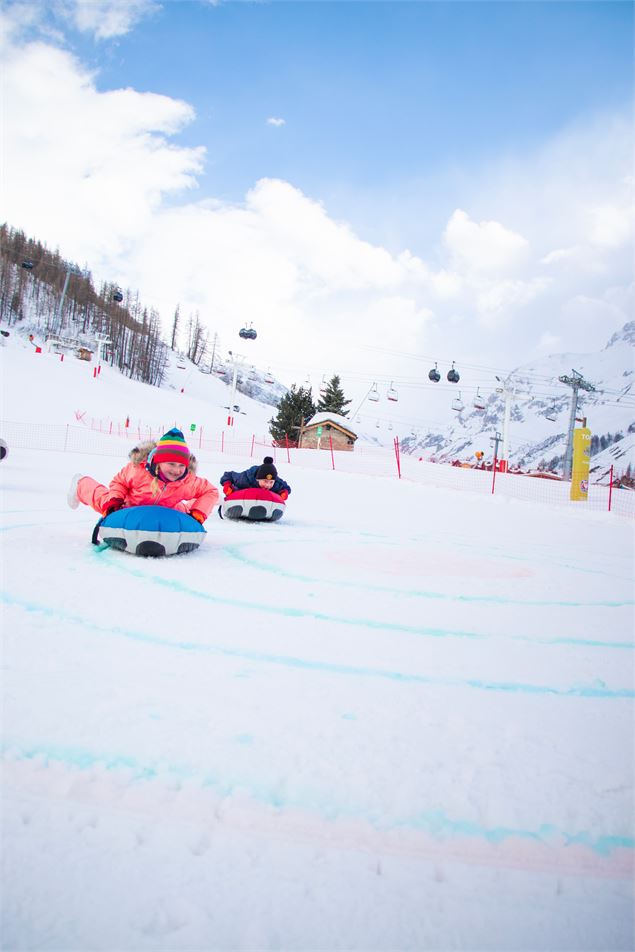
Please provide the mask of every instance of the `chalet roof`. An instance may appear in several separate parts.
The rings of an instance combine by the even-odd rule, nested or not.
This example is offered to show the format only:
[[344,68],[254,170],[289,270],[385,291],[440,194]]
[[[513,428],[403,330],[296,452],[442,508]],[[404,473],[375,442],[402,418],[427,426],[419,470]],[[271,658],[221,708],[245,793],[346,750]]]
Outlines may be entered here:
[[304,427],[305,431],[321,425],[329,424],[343,432],[348,436],[357,439],[357,434],[351,430],[349,422],[346,418],[339,414],[323,411],[316,413]]

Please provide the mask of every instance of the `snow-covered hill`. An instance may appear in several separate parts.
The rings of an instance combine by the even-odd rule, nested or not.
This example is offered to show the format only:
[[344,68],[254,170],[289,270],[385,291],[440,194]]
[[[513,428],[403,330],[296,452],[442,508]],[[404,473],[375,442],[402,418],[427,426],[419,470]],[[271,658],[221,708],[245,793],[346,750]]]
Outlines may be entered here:
[[597,440],[592,447],[592,471],[598,476],[613,464],[625,472],[629,464],[635,469],[635,322],[629,322],[613,336],[601,352],[590,354],[555,354],[534,363],[517,367],[500,385],[499,391],[484,399],[484,410],[477,409],[466,400],[464,409],[457,413],[455,422],[447,428],[418,437],[408,436],[402,439],[406,451],[431,456],[441,461],[473,458],[478,449],[491,457],[494,433],[504,436],[505,390],[511,392],[509,434],[509,461],[523,469],[534,469],[541,465],[560,471],[566,446],[573,389],[558,379],[564,375],[571,376],[574,369],[595,388],[591,393],[580,389],[577,417],[585,420]]

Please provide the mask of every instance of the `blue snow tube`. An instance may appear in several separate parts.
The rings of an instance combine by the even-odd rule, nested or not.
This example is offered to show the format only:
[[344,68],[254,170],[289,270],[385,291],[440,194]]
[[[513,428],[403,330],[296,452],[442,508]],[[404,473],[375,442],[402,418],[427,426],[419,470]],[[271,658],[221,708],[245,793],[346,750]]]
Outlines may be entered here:
[[112,548],[139,556],[156,557],[175,555],[190,552],[198,548],[205,538],[206,531],[198,521],[188,514],[162,506],[136,506],[115,511],[103,518],[95,527],[92,540],[94,544],[104,543]]

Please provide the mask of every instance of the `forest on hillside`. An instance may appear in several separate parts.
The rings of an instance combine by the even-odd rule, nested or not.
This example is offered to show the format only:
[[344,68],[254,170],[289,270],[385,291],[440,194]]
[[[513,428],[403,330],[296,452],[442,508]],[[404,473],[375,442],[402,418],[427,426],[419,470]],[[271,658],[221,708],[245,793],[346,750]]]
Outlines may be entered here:
[[[8,326],[20,324],[42,336],[44,340],[62,340],[73,346],[94,349],[98,337],[109,341],[104,350],[105,360],[130,378],[158,386],[164,381],[170,348],[176,349],[180,325],[179,307],[175,311],[171,335],[171,347],[162,339],[160,314],[154,309],[145,307],[138,296],[105,281],[97,291],[89,270],[63,258],[58,251],[51,251],[42,243],[5,224],[0,227],[0,322]],[[198,364],[207,352],[207,336],[196,315],[188,320],[186,356]]]

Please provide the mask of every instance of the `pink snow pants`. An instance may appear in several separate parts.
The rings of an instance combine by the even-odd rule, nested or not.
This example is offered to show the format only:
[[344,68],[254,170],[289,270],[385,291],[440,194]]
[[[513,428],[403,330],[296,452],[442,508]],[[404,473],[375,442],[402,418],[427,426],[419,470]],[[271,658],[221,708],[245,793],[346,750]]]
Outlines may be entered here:
[[79,480],[77,487],[77,496],[80,502],[91,507],[100,514],[102,513],[104,499],[109,493],[109,489],[92,478],[93,477],[85,476]]

